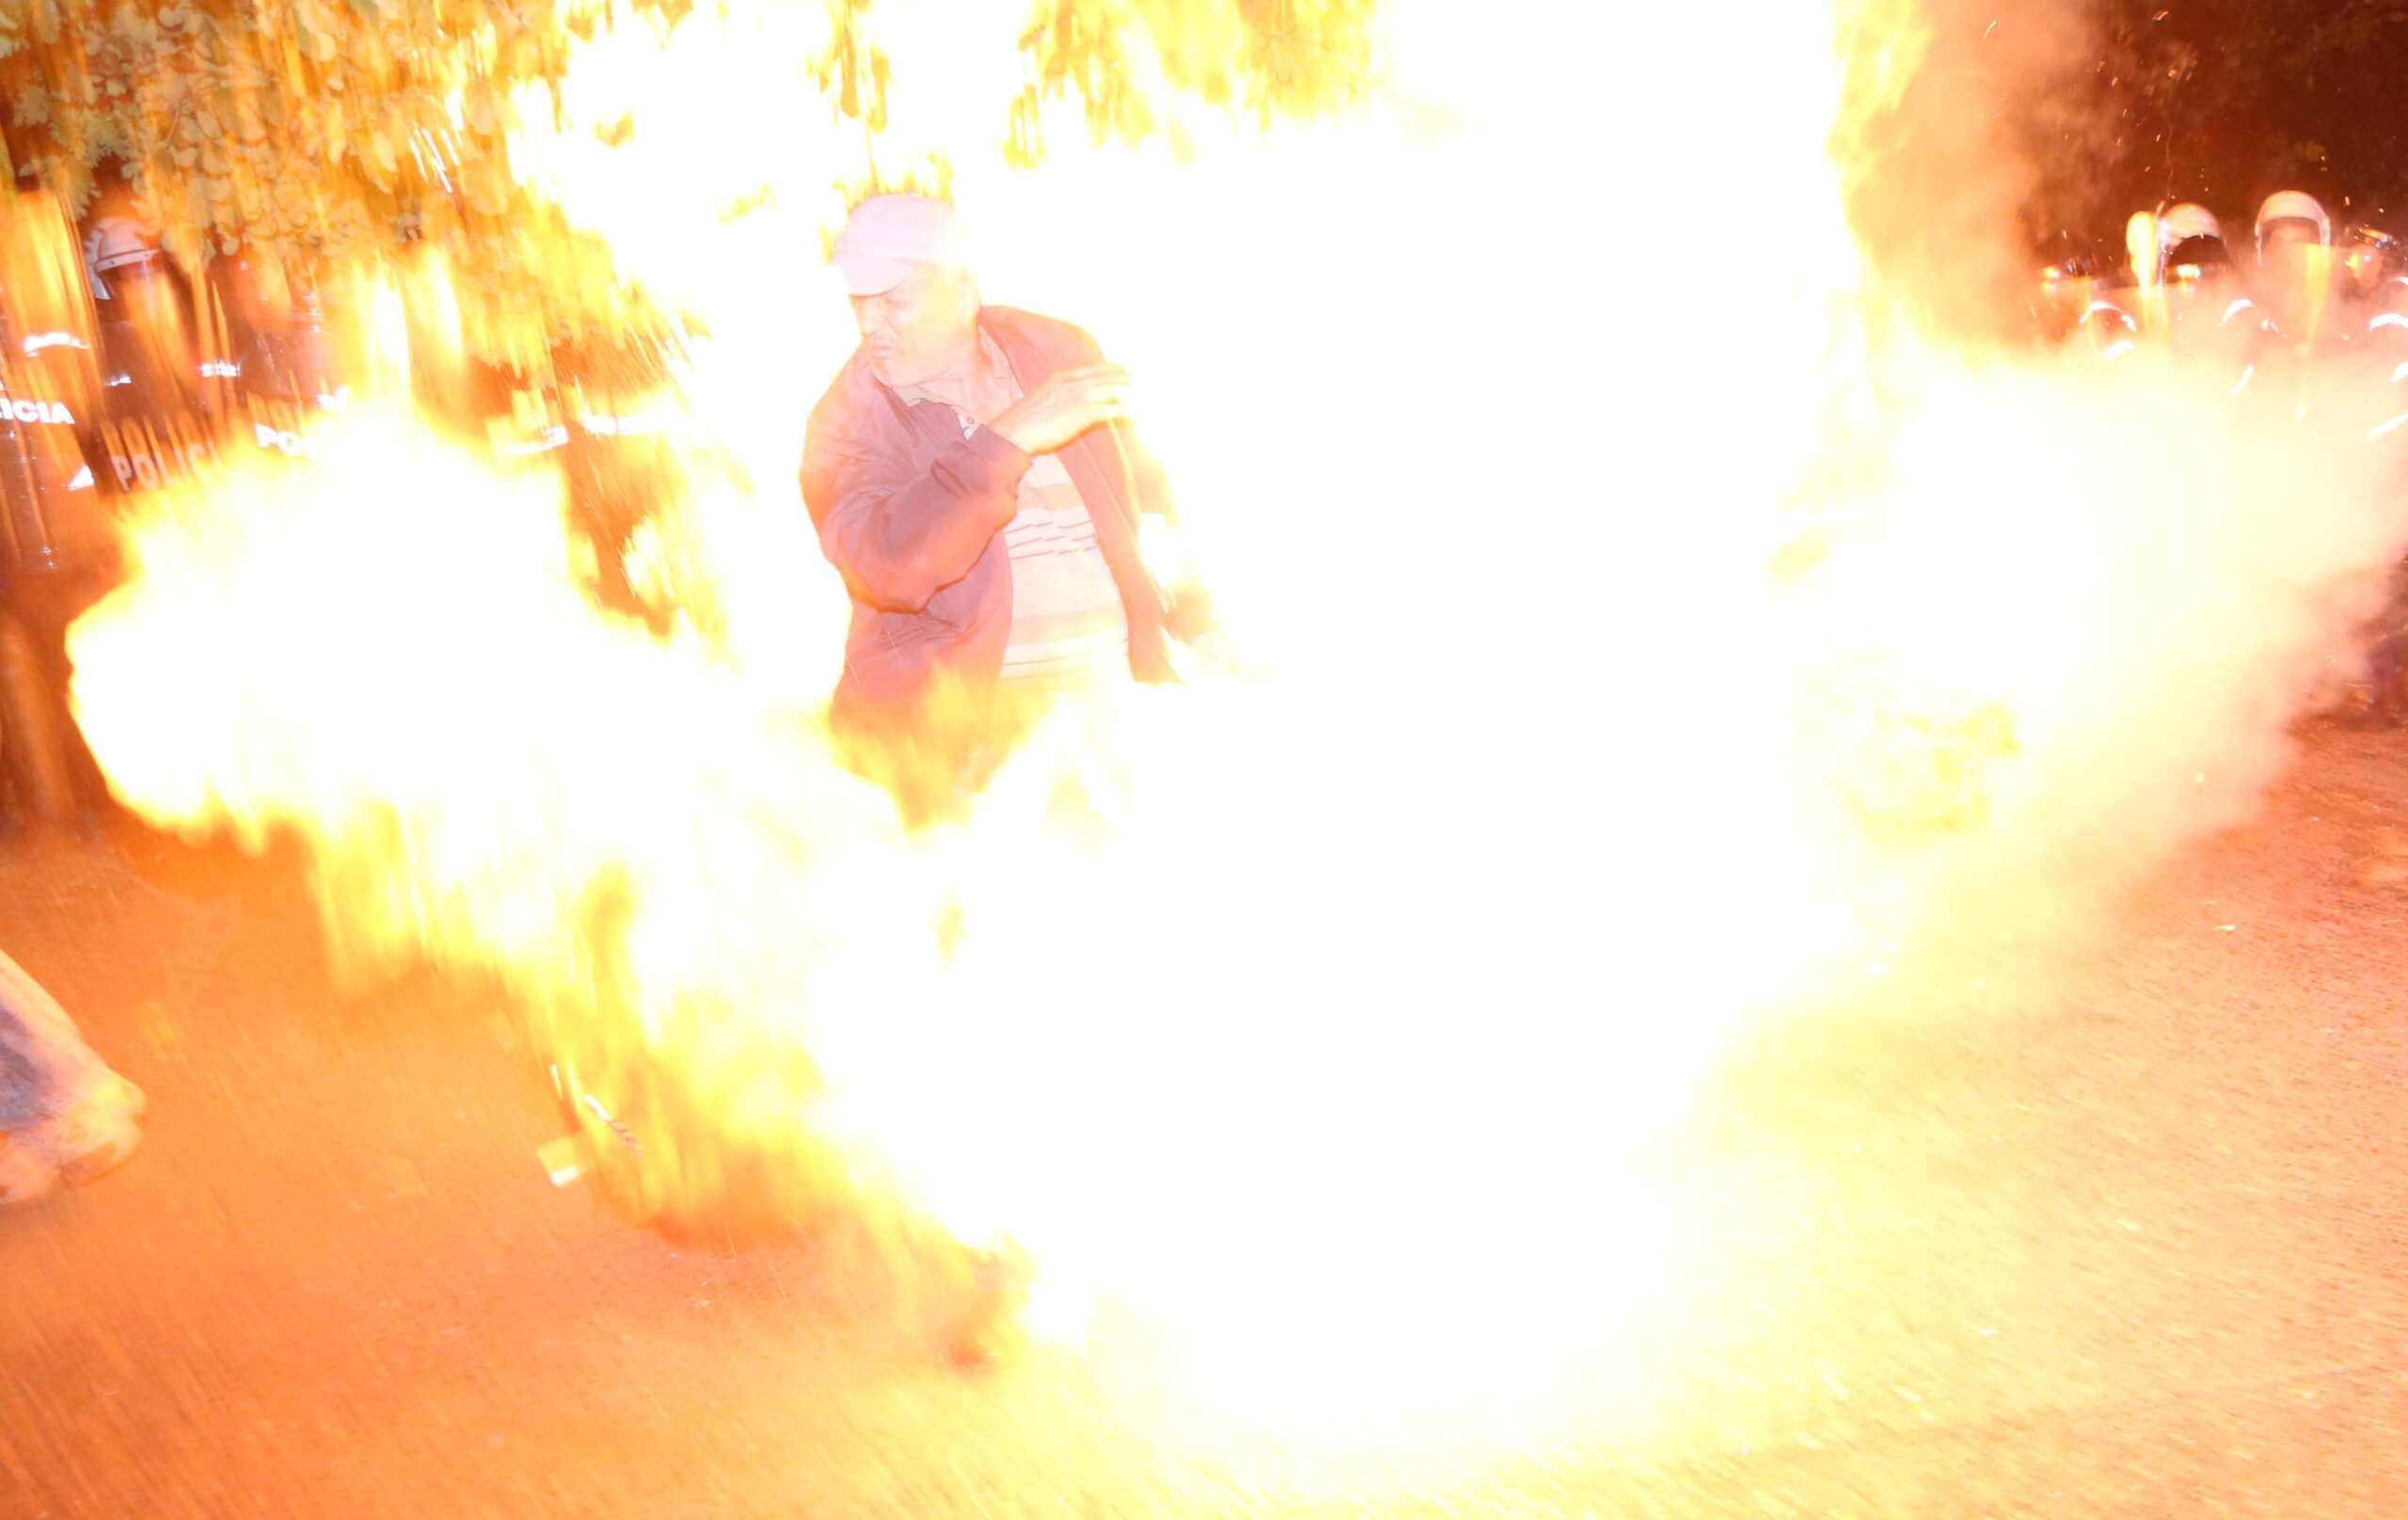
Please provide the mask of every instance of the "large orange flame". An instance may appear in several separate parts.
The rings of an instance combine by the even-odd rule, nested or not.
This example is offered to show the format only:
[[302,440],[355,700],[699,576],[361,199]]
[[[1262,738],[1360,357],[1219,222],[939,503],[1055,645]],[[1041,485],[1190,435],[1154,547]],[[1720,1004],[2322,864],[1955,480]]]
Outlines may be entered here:
[[[1021,59],[1002,11],[895,2],[875,12],[893,83],[877,166],[800,74],[827,44],[822,7],[727,6],[581,43],[558,118],[514,153],[659,306],[694,318],[677,419],[695,447],[633,557],[688,612],[665,636],[594,608],[562,529],[557,478],[442,443],[395,402],[364,401],[301,467],[279,461],[158,501],[134,539],[138,577],[76,630],[79,713],[120,796],[162,824],[305,838],[333,930],[355,947],[488,972],[512,986],[605,1109],[633,1104],[654,1206],[722,1195],[740,1171],[790,1214],[824,1208],[1033,1254],[1045,1324],[1077,1326],[1098,1295],[1127,1299],[1257,1403],[1353,1413],[1446,1390],[1553,1387],[1674,1297],[1682,1243],[1633,1157],[1685,1115],[1692,1084],[1753,1020],[1889,975],[1940,917],[2003,929],[2064,877],[2131,869],[2241,802],[2281,756],[2279,721],[2349,601],[2339,583],[2390,543],[2372,460],[2337,415],[2196,444],[2223,392],[2194,376],[1958,358],[1888,320],[1848,230],[1829,128],[1881,107],[1917,55],[1911,10],[1851,8],[1853,76],[1815,8],[1766,7],[1740,27],[1683,11],[1390,8],[1376,92],[1301,125],[1195,104],[1133,50],[1132,73],[1173,135],[1095,144],[1068,99],[1034,174],[975,103],[1009,98]],[[851,341],[819,252],[848,189],[917,166],[943,176],[983,232],[986,293],[1087,324],[1148,387],[1139,420],[1181,486],[1198,561],[1272,673],[1068,706],[1031,736],[968,818],[917,834],[832,758],[816,713],[832,677],[845,605],[790,492],[802,416]],[[2276,532],[2266,508],[2303,458],[2319,459],[2335,504],[2310,531]],[[1679,60],[1703,55],[1744,112],[1690,108]],[[1741,187],[1748,230],[1697,214]]]

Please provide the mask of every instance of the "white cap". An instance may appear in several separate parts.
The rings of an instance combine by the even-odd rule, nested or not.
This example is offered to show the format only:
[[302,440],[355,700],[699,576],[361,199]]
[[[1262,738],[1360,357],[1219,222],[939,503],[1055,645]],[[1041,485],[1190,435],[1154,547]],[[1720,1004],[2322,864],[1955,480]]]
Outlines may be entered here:
[[850,295],[870,297],[892,289],[920,265],[970,266],[971,253],[966,226],[955,209],[944,201],[911,193],[874,197],[857,205],[833,247],[831,258],[844,277]]
[[131,263],[145,261],[158,257],[161,250],[137,222],[127,216],[110,214],[94,223],[86,238],[86,260],[94,273],[104,273]]

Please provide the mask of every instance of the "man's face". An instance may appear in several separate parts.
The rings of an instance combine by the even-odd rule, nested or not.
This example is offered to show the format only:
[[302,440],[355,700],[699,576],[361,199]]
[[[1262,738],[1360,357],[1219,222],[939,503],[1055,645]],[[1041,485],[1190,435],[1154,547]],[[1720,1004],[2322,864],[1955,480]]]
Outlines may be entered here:
[[974,338],[977,299],[965,271],[922,264],[895,287],[875,295],[852,297],[857,323],[876,375],[889,386],[919,384],[957,362]]
[[2384,282],[2390,273],[2392,259],[2386,245],[2361,243],[2349,248],[2340,260],[2343,277],[2353,293],[2360,298],[2369,295]]
[[2262,230],[2260,240],[2261,261],[2267,269],[2281,271],[2296,270],[2305,263],[2305,248],[2321,244],[2321,238],[2315,223],[2302,217],[2284,217],[2269,222]]

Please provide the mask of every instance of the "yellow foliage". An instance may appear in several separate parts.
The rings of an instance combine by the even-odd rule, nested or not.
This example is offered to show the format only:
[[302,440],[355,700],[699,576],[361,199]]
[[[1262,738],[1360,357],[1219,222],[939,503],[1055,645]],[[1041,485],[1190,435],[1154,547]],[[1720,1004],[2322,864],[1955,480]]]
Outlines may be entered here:
[[[610,272],[607,256],[531,198],[509,158],[521,102],[558,92],[574,36],[638,18],[671,26],[686,0],[240,0],[207,8],[173,0],[0,0],[0,97],[8,100],[8,158],[80,214],[107,178],[122,177],[166,247],[193,266],[238,250],[280,278],[343,263],[400,260],[410,241],[432,241],[460,272],[464,318],[474,331],[519,351],[538,334],[643,317],[641,305]],[[1033,96],[1080,92],[1096,131],[1133,138],[1156,129],[1139,79],[1160,80],[1212,103],[1263,111],[1312,109],[1357,90],[1368,74],[1374,0],[1035,0],[1020,45],[1038,81],[1022,99],[994,102],[999,135],[1010,133],[1024,162],[1043,154],[1034,130]],[[871,0],[831,0],[831,43],[807,68],[835,107],[874,137],[884,126],[889,67],[867,22]]]

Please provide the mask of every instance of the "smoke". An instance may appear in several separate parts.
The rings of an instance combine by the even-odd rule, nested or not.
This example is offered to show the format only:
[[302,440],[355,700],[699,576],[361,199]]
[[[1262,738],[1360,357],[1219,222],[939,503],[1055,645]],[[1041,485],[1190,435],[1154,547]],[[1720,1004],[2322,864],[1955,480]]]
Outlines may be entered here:
[[[2356,667],[2358,637],[2383,596],[2383,569],[2403,544],[2396,462],[2368,445],[2362,418],[2344,408],[2299,417],[2287,406],[2236,407],[2223,376],[2148,357],[2103,375],[2085,357],[1967,373],[1925,392],[1900,424],[1893,450],[1895,513],[1808,578],[1820,629],[1850,629],[1859,649],[1879,649],[1888,679],[1925,695],[1926,710],[1997,713],[1998,730],[1951,756],[1979,804],[1887,864],[1914,873],[1941,919],[1972,931],[2031,927],[2068,906],[2092,904],[2136,879],[2199,833],[2244,819],[2296,751],[2290,724]],[[1818,648],[1818,671],[1851,668]]]
[[2006,8],[1963,0],[1845,0],[1838,33],[1848,71],[1850,104],[1832,135],[1833,154],[1848,168],[1847,210],[1873,273],[1890,300],[1924,329],[1954,343],[2014,341],[2032,330],[2030,258],[2036,227],[2057,224],[2033,219],[2087,187],[2074,171],[2091,161],[2083,141],[2101,124],[2062,115],[2072,95],[2065,87],[2090,71],[2095,57],[2088,0],[2050,0]]
[[2407,533],[2396,451],[2367,435],[2397,407],[2373,360],[2333,346],[2307,360],[2262,344],[2263,371],[2167,358],[2162,330],[2136,361],[2103,367],[2087,352],[2038,353],[2033,230],[2096,195],[2092,166],[2115,155],[2112,124],[2084,114],[2075,83],[2099,64],[2094,8],[2077,1],[2006,8],[1924,0],[1905,24],[1872,4],[1844,7],[1840,33],[1852,87],[1832,147],[1846,170],[1848,214],[1867,259],[1865,382],[1836,453],[1863,447],[1889,471],[1869,503],[1880,525],[1812,578],[1825,595],[1880,610],[1893,625],[1862,634],[1896,675],[2004,718],[1989,754],[1960,758],[1981,774],[1983,823],[1935,851],[1959,881],[1986,880],[1979,912],[2012,914],[2018,895],[2126,883],[2198,832],[2241,818],[2294,751],[2289,725],[2358,671],[2360,641]]

